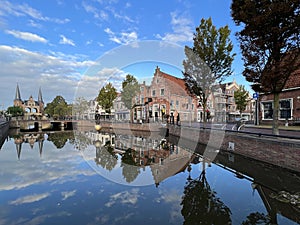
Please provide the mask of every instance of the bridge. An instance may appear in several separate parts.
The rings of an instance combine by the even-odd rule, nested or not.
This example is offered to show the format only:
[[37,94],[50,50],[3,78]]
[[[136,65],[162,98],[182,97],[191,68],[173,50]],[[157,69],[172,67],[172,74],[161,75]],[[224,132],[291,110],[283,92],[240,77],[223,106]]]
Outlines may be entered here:
[[77,125],[77,121],[67,120],[11,120],[10,123],[10,128],[18,128],[22,131],[34,131],[53,130],[72,130]]

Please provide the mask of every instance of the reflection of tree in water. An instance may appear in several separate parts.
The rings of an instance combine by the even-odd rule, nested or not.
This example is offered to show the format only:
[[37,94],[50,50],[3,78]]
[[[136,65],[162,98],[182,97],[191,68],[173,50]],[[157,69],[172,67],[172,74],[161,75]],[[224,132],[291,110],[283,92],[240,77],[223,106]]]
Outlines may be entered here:
[[47,140],[53,142],[54,145],[59,149],[63,148],[68,140],[70,140],[74,139],[74,135],[73,132],[60,132],[58,133],[49,133],[48,136]]
[[126,151],[122,156],[121,161],[122,172],[124,179],[125,177],[126,182],[130,183],[134,181],[137,177],[140,172],[140,167],[138,167],[136,162],[134,160],[132,155],[134,150],[129,148]]
[[229,208],[216,196],[216,192],[211,189],[206,179],[204,170],[197,179],[188,178],[187,183],[184,189],[184,195],[181,203],[183,207],[182,208],[181,212],[185,220],[183,225],[205,224],[210,225],[227,224],[231,224],[231,217],[230,219],[231,212]]
[[80,132],[76,132],[76,139],[74,135],[72,136],[74,137],[69,140],[70,144],[74,145],[75,149],[80,150],[78,151],[85,150],[89,145],[93,144],[91,139],[87,137],[88,136],[84,133]]
[[256,225],[260,224],[265,225],[270,225],[274,223],[271,223],[270,218],[267,214],[266,216],[264,213],[255,212],[257,213],[252,213],[248,215],[246,220],[242,222],[242,225]]
[[96,164],[109,171],[111,171],[117,164],[117,158],[118,158],[113,151],[113,147],[109,146],[111,145],[106,145],[104,146],[103,146],[96,148],[96,156],[95,160]]

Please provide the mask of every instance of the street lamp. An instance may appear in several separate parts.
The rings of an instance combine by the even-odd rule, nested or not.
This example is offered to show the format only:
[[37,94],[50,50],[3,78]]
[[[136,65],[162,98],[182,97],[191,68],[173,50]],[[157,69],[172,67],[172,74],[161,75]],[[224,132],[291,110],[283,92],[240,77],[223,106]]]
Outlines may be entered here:
[[96,122],[95,126],[95,130],[99,132],[100,132],[101,128],[100,121],[100,115],[98,111],[99,110],[96,110],[95,115],[95,124]]

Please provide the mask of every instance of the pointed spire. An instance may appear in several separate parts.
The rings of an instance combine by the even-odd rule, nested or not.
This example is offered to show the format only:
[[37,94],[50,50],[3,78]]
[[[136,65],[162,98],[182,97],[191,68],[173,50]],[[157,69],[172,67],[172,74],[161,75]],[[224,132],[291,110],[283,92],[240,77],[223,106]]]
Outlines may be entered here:
[[42,92],[41,93],[41,88],[39,88],[38,101],[39,102],[43,103]]
[[19,87],[17,83],[15,98],[15,100],[21,100],[21,97]]
[[45,141],[42,140],[40,138],[38,142],[39,146],[40,157],[42,157],[43,146],[43,142]]

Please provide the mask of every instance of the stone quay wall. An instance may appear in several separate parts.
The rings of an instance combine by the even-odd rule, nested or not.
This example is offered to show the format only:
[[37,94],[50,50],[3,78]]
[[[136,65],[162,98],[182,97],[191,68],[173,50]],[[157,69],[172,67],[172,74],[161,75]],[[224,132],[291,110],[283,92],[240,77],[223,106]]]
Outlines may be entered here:
[[0,146],[3,141],[4,141],[8,134],[9,126],[9,122],[7,121],[0,121]]
[[[286,138],[265,136],[262,135],[227,131],[219,129],[203,129],[188,127],[184,127],[173,125],[168,125],[167,127],[163,127],[159,124],[154,124],[148,123],[144,124],[122,123],[117,123],[105,121],[101,121],[101,131],[108,132],[112,132],[118,134],[125,134],[137,136],[142,135],[150,136],[158,138],[163,138],[168,135],[172,140],[176,140],[176,144],[180,146],[189,148],[190,150],[197,151],[198,148],[210,149],[213,153],[205,155],[209,157],[215,157],[218,151],[225,151],[232,152],[257,160],[291,170],[300,172],[300,140]],[[96,123],[92,122],[84,121],[77,123],[78,127],[88,127],[93,130]]]
[[228,151],[268,163],[288,169],[300,172],[300,140],[277,137],[272,137],[255,134],[237,132],[233,132],[221,130],[202,129],[174,126],[169,126],[169,135],[177,138],[179,142],[185,143],[186,147],[197,150],[194,147],[198,147],[197,142],[206,145],[213,151]]

